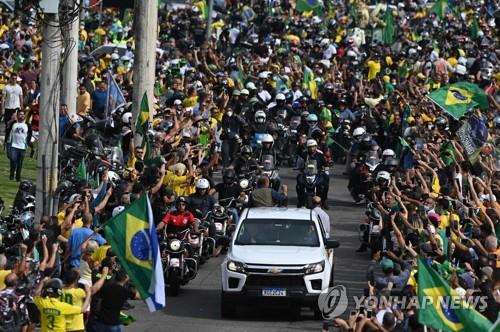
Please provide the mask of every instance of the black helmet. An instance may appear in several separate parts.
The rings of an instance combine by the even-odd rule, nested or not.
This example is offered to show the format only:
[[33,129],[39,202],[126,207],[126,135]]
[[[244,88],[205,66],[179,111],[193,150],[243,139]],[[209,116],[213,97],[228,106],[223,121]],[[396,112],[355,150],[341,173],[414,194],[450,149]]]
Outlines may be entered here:
[[181,196],[177,197],[177,198],[175,202],[176,205],[180,203],[185,203],[187,205],[188,202],[186,197],[184,196]]
[[31,181],[27,180],[22,180],[19,187],[19,190],[24,191],[31,191],[31,190],[33,187],[33,183]]
[[223,173],[223,178],[224,180],[229,179],[227,180],[233,181],[235,179],[236,175],[234,169],[225,169]]
[[44,292],[46,296],[54,296],[52,295],[60,296],[63,286],[63,282],[58,278],[53,278],[49,280],[48,280],[46,284],[44,286]]
[[436,117],[435,124],[438,126],[445,126],[447,125],[447,121],[446,118],[442,117],[438,117],[437,119]]
[[252,150],[251,146],[247,145],[243,145],[245,146],[242,146],[241,150],[241,154],[252,154],[253,151]]

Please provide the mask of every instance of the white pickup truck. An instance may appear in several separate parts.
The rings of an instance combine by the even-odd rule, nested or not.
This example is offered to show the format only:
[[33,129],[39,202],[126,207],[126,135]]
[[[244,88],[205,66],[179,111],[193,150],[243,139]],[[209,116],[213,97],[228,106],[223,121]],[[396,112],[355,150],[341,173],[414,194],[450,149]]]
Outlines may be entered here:
[[325,231],[319,217],[313,210],[290,208],[253,208],[243,211],[241,219],[234,233],[227,256],[221,266],[222,276],[221,313],[223,317],[232,317],[236,315],[236,308],[238,304],[248,304],[254,302],[285,302],[299,307],[306,306],[317,312],[317,300],[321,291],[333,285],[333,249],[339,246],[338,241],[325,238]]

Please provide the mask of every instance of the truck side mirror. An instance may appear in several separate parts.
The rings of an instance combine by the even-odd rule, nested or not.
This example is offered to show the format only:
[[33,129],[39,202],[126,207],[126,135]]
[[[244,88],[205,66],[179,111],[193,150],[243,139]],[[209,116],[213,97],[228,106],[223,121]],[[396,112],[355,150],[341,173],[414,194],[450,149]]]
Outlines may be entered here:
[[326,248],[329,249],[334,249],[339,247],[340,245],[339,241],[331,239],[327,239],[325,245]]

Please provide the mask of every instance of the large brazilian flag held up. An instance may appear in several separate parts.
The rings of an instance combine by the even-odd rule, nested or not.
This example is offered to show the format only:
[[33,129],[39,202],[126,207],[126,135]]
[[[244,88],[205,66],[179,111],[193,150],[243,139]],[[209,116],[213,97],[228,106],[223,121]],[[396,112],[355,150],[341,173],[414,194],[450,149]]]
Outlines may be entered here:
[[489,105],[487,96],[484,91],[478,86],[469,82],[458,82],[434,91],[428,94],[427,97],[437,105],[457,120],[465,114],[470,109],[478,106],[482,109],[487,109]]
[[423,325],[447,332],[448,331],[489,331],[492,325],[490,321],[483,316],[459,297],[456,293],[449,285],[423,258],[418,257],[418,297],[420,308],[418,311],[418,322]]
[[104,229],[107,239],[119,259],[121,264],[127,273],[151,312],[158,310],[165,307],[165,296],[163,272],[156,230],[153,220],[152,209],[146,192],[122,212],[111,219],[105,224]]

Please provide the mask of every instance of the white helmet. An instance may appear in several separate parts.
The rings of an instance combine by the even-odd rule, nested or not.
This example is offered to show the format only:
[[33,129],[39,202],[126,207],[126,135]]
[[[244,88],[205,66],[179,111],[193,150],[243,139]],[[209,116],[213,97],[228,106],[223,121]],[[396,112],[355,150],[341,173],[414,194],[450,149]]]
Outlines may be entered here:
[[317,143],[316,140],[312,139],[308,139],[306,144],[307,146],[307,148],[312,147],[317,147]]
[[114,217],[126,209],[125,208],[124,206],[118,206],[114,208],[112,212],[112,217]]
[[393,158],[395,157],[395,152],[391,149],[386,149],[382,152],[382,156],[384,157],[388,157]]
[[248,82],[246,85],[246,89],[251,90],[255,90],[257,89],[255,84],[252,82]]
[[359,137],[365,134],[366,132],[365,128],[359,127],[357,128],[353,131],[353,137]]
[[282,93],[278,93],[276,96],[276,101],[285,101],[286,99],[285,95]]
[[264,79],[262,78],[267,79],[269,75],[269,72],[267,71],[262,71],[264,72],[260,72],[258,76],[259,78]]
[[377,175],[376,179],[377,183],[380,179],[383,179],[387,181],[388,183],[388,185],[390,185],[391,177],[390,173],[386,171],[380,171]]
[[249,90],[247,89],[242,89],[240,92],[241,95],[245,95],[248,96],[249,94]]
[[266,143],[270,143],[272,144],[274,143],[274,139],[272,135],[268,134],[264,134],[262,138],[262,144]]
[[127,112],[122,115],[122,122],[123,124],[127,124],[131,123],[132,115],[132,113],[131,112]]
[[260,111],[260,110],[256,112],[254,116],[254,119],[256,123],[265,123],[266,121],[266,115],[264,111]]
[[208,189],[210,186],[209,181],[206,179],[202,178],[198,180],[197,180],[195,185],[197,189]]
[[108,171],[107,175],[107,179],[110,181],[115,182],[121,179],[120,178],[120,177],[116,172],[112,171]]

